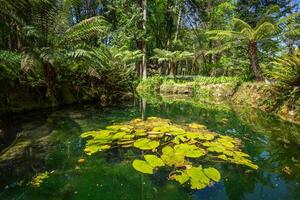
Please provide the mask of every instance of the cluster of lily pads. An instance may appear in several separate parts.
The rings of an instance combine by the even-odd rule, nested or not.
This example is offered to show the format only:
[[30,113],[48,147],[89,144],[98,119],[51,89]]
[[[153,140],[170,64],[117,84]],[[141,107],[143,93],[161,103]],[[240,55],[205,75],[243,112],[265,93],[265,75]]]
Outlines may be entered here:
[[169,178],[177,181],[181,184],[189,183],[192,189],[202,189],[220,180],[221,176],[218,170],[212,167],[203,168],[201,164],[210,162],[227,162],[246,166],[255,169],[259,168],[249,159],[249,155],[241,151],[241,141],[238,139],[218,134],[210,131],[203,125],[194,123],[181,126],[173,124],[169,120],[155,117],[149,117],[145,120],[139,119],[135,119],[126,123],[119,124],[108,126],[103,130],[89,131],[81,134],[81,137],[87,139],[84,151],[87,155],[91,155],[97,152],[108,150],[112,148],[135,148],[143,151],[143,159],[134,159],[132,165],[137,171],[148,174],[152,174],[160,167],[168,167],[172,169],[170,173]]

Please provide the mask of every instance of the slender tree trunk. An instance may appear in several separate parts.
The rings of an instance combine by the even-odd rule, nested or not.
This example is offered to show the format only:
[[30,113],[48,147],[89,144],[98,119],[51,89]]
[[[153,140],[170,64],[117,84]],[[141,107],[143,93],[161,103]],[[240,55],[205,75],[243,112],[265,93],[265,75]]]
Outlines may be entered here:
[[171,61],[170,62],[170,75],[174,77],[175,78],[176,76],[176,72],[175,69],[176,71],[175,67],[175,63]]
[[259,63],[258,55],[257,54],[258,50],[257,47],[257,43],[254,41],[250,41],[248,45],[248,58],[249,56],[250,65],[251,69],[254,74],[257,81],[259,81],[263,80],[263,78],[261,70]]
[[179,32],[181,25],[182,14],[183,8],[183,1],[181,0],[179,3],[179,9],[178,13],[177,24],[175,36],[174,42],[176,43],[178,38]]
[[20,50],[21,48],[21,40],[20,36],[21,38],[20,28],[18,24],[16,24],[16,33],[17,45],[17,49]]
[[[142,49],[143,53],[142,62],[143,75],[143,79],[146,79],[147,77],[147,68],[146,51],[146,46],[145,39],[143,39]],[[146,30],[147,14],[147,0],[142,0],[143,17],[143,28],[144,34],[146,34]]]

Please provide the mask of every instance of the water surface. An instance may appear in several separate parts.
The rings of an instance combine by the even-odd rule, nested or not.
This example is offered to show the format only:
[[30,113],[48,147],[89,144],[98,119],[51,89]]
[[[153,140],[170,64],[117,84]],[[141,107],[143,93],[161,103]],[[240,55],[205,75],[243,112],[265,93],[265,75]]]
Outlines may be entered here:
[[[127,105],[104,107],[93,105],[74,106],[52,110],[46,110],[11,116],[2,119],[5,132],[8,139],[0,138],[0,148],[2,152],[0,159],[0,199],[24,199],[28,200],[53,199],[103,199],[154,200],[217,199],[281,199],[300,199],[300,126],[283,121],[276,117],[258,110],[235,107],[224,104],[217,105],[190,101],[178,101],[171,100],[147,101],[143,100]],[[240,138],[244,145],[244,150],[259,167],[258,171],[252,171],[240,166],[218,163],[214,167],[221,171],[222,181],[203,190],[197,191],[184,187],[173,181],[167,180],[168,172],[163,170],[153,175],[144,175],[134,170],[130,163],[138,156],[131,150],[114,150],[89,156],[84,155],[83,150],[85,142],[78,137],[84,131],[100,129],[110,124],[148,116],[153,116],[171,119],[172,123],[181,124],[194,122],[206,125],[211,131]],[[27,184],[35,174],[46,171],[50,172],[50,177],[43,182],[40,187],[35,188]],[[77,159],[86,158],[85,163],[79,164]]]

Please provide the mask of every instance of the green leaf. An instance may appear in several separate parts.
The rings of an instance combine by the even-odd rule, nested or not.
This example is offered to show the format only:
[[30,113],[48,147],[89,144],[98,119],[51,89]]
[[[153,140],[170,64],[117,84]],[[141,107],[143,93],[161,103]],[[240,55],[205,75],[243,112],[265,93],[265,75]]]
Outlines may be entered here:
[[168,146],[164,147],[162,150],[162,154],[161,158],[164,162],[166,165],[171,166],[175,165],[176,166],[183,166],[185,163],[184,154],[181,152],[176,152],[172,147]]
[[175,174],[171,176],[171,179],[178,181],[180,184],[183,184],[187,182],[190,178],[184,171],[181,171],[177,170],[179,171],[175,171],[181,174]]
[[112,134],[110,133],[114,133],[114,131],[110,130],[101,130],[99,131],[89,131],[85,132],[80,135],[81,138],[91,137],[98,138],[107,138]]
[[188,132],[187,134],[186,132],[186,137],[192,139],[206,140],[208,141],[213,140],[215,136],[211,133],[207,133],[193,132]]
[[149,174],[153,174],[153,169],[154,169],[148,162],[141,160],[134,160],[132,164],[132,165],[134,168],[134,169],[143,173]]
[[151,150],[157,148],[159,146],[159,142],[157,141],[153,141],[147,138],[141,138],[137,140],[134,143],[134,147],[138,148],[142,150]]
[[156,167],[160,167],[165,165],[163,161],[155,155],[144,155],[145,160],[153,167],[155,168]]
[[191,188],[194,189],[202,189],[209,185],[210,181],[210,179],[205,175],[201,166],[201,165],[198,167],[193,167],[189,169],[186,170],[186,171],[189,176],[191,180],[190,179]]
[[133,130],[133,126],[129,125],[114,125],[110,126],[107,126],[106,129],[108,130],[119,131],[123,131],[129,133]]
[[174,150],[177,152],[179,152],[183,154],[184,156],[192,158],[197,158],[205,155],[207,153],[204,150],[199,148],[194,145],[184,144],[178,144],[180,145],[175,145]]
[[192,124],[188,124],[188,127],[192,129],[205,129],[206,127],[207,126],[195,123],[190,123]]
[[100,145],[102,146],[98,145],[93,145],[89,146],[86,146],[84,150],[84,151],[87,155],[91,155],[97,152],[104,150],[110,149],[111,146],[109,145]]
[[219,158],[223,160],[228,160],[227,156],[225,155],[218,155],[218,159]]
[[206,176],[216,182],[218,182],[221,178],[221,176],[218,170],[214,168],[211,167],[203,169],[204,172]]
[[115,133],[112,137],[112,140],[117,140],[121,139],[126,135],[128,134],[125,132],[119,132]]

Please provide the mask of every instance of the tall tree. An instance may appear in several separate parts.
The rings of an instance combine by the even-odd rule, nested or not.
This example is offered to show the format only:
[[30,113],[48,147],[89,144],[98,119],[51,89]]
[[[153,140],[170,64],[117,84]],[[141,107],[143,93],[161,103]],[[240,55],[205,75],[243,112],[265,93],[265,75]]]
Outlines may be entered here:
[[[147,68],[146,47],[146,42],[144,37],[142,44],[142,53],[143,51],[142,64],[143,74],[142,78],[145,79],[147,78]],[[143,26],[142,24],[144,33],[146,36],[146,31],[147,15],[147,0],[142,0],[143,17]]]
[[258,48],[257,43],[264,39],[271,38],[271,37],[277,29],[276,25],[269,22],[264,22],[260,24],[254,28],[251,27],[251,25],[240,19],[234,19],[234,24],[237,30],[220,30],[208,31],[207,34],[211,36],[210,39],[215,39],[224,40],[231,43],[235,40],[240,41],[245,41],[247,45],[247,52],[250,63],[251,69],[255,76],[256,80],[260,81],[263,80],[263,77],[260,65],[259,66]]

